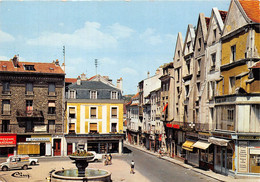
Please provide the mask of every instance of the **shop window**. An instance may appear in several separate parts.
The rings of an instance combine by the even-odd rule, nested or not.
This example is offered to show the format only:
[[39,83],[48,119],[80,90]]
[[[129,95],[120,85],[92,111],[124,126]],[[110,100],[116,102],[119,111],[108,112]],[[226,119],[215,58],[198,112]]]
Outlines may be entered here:
[[116,133],[117,131],[117,123],[112,123],[111,126],[111,131],[112,133]]
[[3,85],[3,89],[2,93],[5,94],[10,94],[10,82],[3,82],[2,85]]
[[28,95],[32,95],[33,93],[33,84],[31,83],[26,83],[26,94]]
[[48,88],[49,95],[55,95],[55,84],[53,83],[49,83]]
[[2,132],[10,132],[10,121],[8,120],[2,120]]
[[48,132],[54,132],[55,130],[55,120],[49,120],[48,123]]
[[33,100],[26,100],[26,113],[32,113],[33,109]]
[[48,114],[56,114],[56,112],[55,101],[49,101],[48,104]]
[[250,154],[250,173],[260,173],[260,154]]
[[90,133],[97,133],[97,123],[90,123]]
[[113,118],[117,118],[117,107],[112,107],[112,111],[111,116]]
[[96,114],[97,108],[95,107],[91,107],[90,110],[91,114],[90,112],[91,116],[91,118],[97,118],[97,112]]
[[2,103],[2,114],[5,115],[10,115],[11,114],[10,105],[10,100],[3,100]]

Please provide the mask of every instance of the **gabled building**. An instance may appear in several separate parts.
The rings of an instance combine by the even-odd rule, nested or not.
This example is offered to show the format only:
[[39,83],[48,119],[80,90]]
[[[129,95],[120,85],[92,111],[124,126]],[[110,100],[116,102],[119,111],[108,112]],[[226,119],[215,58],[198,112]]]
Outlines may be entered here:
[[89,81],[78,78],[77,82],[68,86],[68,96],[66,99],[66,105],[65,138],[65,154],[69,155],[77,149],[84,149],[88,151],[95,151],[98,153],[121,153],[123,145],[123,106],[124,102],[122,97],[121,90],[115,88],[107,84],[100,81]]
[[11,144],[0,142],[0,155],[5,156],[12,154],[20,154],[56,156],[61,156],[63,147],[63,135],[64,129],[63,125],[64,107],[64,85],[65,73],[61,68],[58,59],[52,63],[24,62],[20,62],[19,57],[15,56],[9,61],[0,61],[0,83],[1,101],[0,128],[1,130],[0,135],[1,140],[6,141],[11,140]]
[[215,98],[215,110],[216,112],[215,121],[212,133],[213,137],[208,140],[215,146],[214,167],[215,171],[223,174],[236,176],[245,175],[257,176],[260,172],[259,162],[260,152],[259,146],[260,130],[260,100],[259,77],[260,45],[260,1],[232,0],[228,12],[225,22],[223,32],[221,37],[222,51],[220,71],[222,76],[217,82],[217,95]]

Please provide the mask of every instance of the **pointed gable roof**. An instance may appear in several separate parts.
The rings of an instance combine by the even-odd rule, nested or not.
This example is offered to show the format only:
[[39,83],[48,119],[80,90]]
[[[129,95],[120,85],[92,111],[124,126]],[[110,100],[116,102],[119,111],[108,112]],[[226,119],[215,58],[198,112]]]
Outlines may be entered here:
[[260,1],[258,0],[239,0],[239,2],[241,5],[248,18],[252,20],[252,21],[256,23],[260,23]]
[[194,28],[192,24],[189,24],[187,28],[185,39],[184,44],[183,51],[183,55],[186,55],[190,53],[191,52],[193,52],[193,50],[189,52],[185,52],[187,48],[187,44],[190,40],[191,44],[190,46],[193,48],[195,36],[195,32]]
[[[183,50],[183,41],[181,32],[179,32],[177,37],[175,49],[174,60],[175,60],[177,53],[178,55],[178,51],[179,49],[181,53]],[[181,58],[181,55],[180,56]]]

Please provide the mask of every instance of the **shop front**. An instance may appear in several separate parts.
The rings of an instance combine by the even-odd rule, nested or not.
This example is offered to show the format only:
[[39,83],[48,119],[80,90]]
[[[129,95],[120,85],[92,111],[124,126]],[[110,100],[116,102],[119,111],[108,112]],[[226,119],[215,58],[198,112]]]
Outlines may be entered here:
[[208,142],[214,144],[214,171],[221,174],[226,175],[233,175],[233,174],[234,166],[233,168],[235,153],[235,145],[233,141],[231,140],[220,138],[213,137],[209,137]]
[[198,148],[194,148],[193,145],[194,144],[198,141],[198,133],[192,132],[186,132],[186,141],[183,143],[182,147],[185,151],[186,149],[185,158],[185,162],[189,163],[190,164],[198,167],[199,165],[199,152]]
[[124,134],[84,134],[72,135],[68,134],[66,135],[65,136],[65,142],[64,153],[65,155],[69,155],[77,150],[95,151],[95,152],[104,154],[109,153],[122,153],[123,146],[123,142]]
[[0,157],[5,157],[16,154],[17,135],[18,134],[0,134]]

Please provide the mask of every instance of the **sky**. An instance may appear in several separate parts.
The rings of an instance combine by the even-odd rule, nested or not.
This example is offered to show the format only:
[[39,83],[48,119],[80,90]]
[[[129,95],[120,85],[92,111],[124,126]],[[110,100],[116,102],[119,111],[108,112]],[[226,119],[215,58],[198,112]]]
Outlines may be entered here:
[[154,75],[157,68],[165,63],[173,61],[176,41],[178,32],[181,32],[184,41],[188,24],[196,26],[198,19],[199,13],[204,13],[205,17],[210,17],[212,8],[216,7],[220,10],[228,11],[230,0],[201,0],[179,1],[141,1],[137,0],[117,1],[84,1],[80,0],[68,1],[53,1],[33,0],[15,1],[0,0],[0,60],[10,60],[15,55],[19,55],[19,61],[36,62],[51,62],[57,59],[62,63],[64,62],[63,46],[65,46],[65,52],[66,78],[75,78],[84,72],[88,78],[96,75],[95,58],[98,62],[97,69],[97,74],[104,76],[109,76],[115,85],[118,78],[123,77],[123,94],[135,94],[137,91],[138,82],[148,77],[146,72],[150,71],[150,76]]

